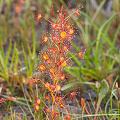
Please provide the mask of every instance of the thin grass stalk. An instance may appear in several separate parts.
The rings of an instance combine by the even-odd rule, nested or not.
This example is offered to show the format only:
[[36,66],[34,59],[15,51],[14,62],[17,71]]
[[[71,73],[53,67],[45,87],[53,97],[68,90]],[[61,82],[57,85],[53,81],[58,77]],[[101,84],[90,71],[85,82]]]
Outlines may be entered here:
[[105,26],[109,23],[115,18],[116,14],[113,14],[101,27],[98,33],[97,39],[98,41],[96,43],[95,58],[95,67],[98,68],[98,59],[99,57],[98,54],[99,56],[98,49],[100,45],[100,38],[103,30]]
[[100,4],[93,16],[92,18],[92,22],[94,22],[99,13],[106,1],[107,0],[103,0]]

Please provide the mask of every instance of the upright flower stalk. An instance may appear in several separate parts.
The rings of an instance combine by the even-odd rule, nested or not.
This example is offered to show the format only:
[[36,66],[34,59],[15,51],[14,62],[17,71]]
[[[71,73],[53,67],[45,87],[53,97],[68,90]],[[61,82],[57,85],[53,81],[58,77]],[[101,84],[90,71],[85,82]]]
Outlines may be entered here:
[[[59,17],[57,20],[54,13],[54,9],[53,5],[51,11],[53,14],[53,16],[55,20],[55,22],[52,22],[46,18],[41,15],[41,13],[38,13],[37,17],[37,21],[38,21],[42,18],[43,18],[49,22],[51,26],[51,32],[48,37],[48,35],[44,35],[42,38],[43,43],[46,44],[46,51],[44,51],[44,53],[39,54],[42,56],[41,61],[38,66],[38,70],[42,72],[42,73],[49,74],[50,77],[49,82],[44,81],[40,79],[31,78],[36,85],[39,82],[37,81],[41,81],[42,83],[49,92],[50,94],[52,105],[52,110],[49,110],[49,107],[46,108],[46,112],[51,113],[51,118],[52,120],[55,119],[56,116],[59,116],[59,113],[56,112],[56,108],[57,108],[59,104],[59,107],[64,108],[65,106],[65,102],[64,104],[63,100],[66,95],[63,97],[60,96],[61,85],[60,82],[61,81],[65,80],[65,76],[66,77],[62,69],[68,65],[68,60],[72,58],[73,57],[71,57],[67,59],[67,55],[71,48],[71,44],[70,42],[73,38],[75,32],[72,26],[69,22],[69,20],[73,14],[76,14],[78,16],[80,15],[79,10],[84,7],[83,6],[80,8],[76,9],[73,13],[66,17],[67,10],[72,6],[69,4],[67,9],[64,9],[63,4],[61,7],[61,11],[57,10],[57,13]],[[39,110],[39,106],[42,101],[41,102],[39,98],[36,101],[35,110],[37,111]],[[71,100],[75,96],[76,92],[74,92],[70,94]],[[76,54],[73,56],[77,55],[81,58],[82,58],[82,52],[78,54]],[[68,117],[67,115],[67,118],[70,118],[70,116]],[[54,106],[56,107],[53,107]]]

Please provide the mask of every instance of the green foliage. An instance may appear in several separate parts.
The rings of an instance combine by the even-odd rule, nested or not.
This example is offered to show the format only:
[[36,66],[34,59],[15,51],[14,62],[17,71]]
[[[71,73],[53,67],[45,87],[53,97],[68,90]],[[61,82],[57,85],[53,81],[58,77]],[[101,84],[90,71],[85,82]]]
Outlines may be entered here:
[[[107,116],[106,114],[107,119],[112,119],[119,118],[120,113],[120,109],[119,106],[120,102],[118,98],[118,95],[120,94],[117,94],[117,91],[119,93],[120,88],[119,90],[119,88],[117,89],[115,89],[115,85],[118,79],[118,75],[114,81],[113,85],[112,86],[110,98],[107,100],[105,107],[105,113],[107,113]],[[116,99],[113,98],[114,96],[115,98]],[[116,108],[113,107],[114,105],[115,107]],[[113,114],[115,115],[110,115]],[[109,105],[110,103],[110,107]]]
[[[116,64],[119,64],[119,60],[118,62],[120,52],[117,49],[115,45],[117,39],[116,39],[119,33],[118,31],[120,30],[120,24],[118,27],[116,31],[115,30],[115,34],[113,37],[113,41],[111,38],[109,34],[109,32],[113,23],[113,22],[116,18],[117,14],[114,14],[107,20],[102,24],[99,25],[102,27],[98,28],[98,27],[95,23],[95,18],[96,20],[100,9],[98,9],[94,15],[94,17],[92,18],[86,13],[82,11],[81,10],[81,15],[85,17],[85,22],[86,20],[89,24],[90,25],[86,24],[85,25],[84,29],[81,24],[77,21],[76,21],[74,16],[73,19],[76,23],[80,31],[81,31],[80,36],[82,36],[83,43],[84,43],[86,47],[86,51],[84,55],[83,56],[84,60],[79,60],[74,56],[73,58],[74,62],[79,66],[75,68],[77,69],[71,68],[65,68],[65,70],[71,74],[73,76],[77,78],[79,78],[80,74],[78,71],[79,67],[83,62],[81,61],[85,61],[86,63],[84,67],[81,66],[81,71],[82,75],[87,77],[87,82],[89,79],[96,80],[101,80],[105,78],[107,78],[108,75],[113,74],[113,70],[117,76],[117,69],[118,71],[119,67],[114,68]],[[96,37],[94,41],[91,41],[90,38],[91,33],[89,32],[94,31],[94,37]],[[74,45],[76,44],[72,42],[73,45],[76,50],[76,51],[80,52],[82,50],[79,50],[77,45]],[[68,54],[71,56],[73,56],[72,52]],[[104,1],[100,7],[103,6]],[[64,3],[63,0],[62,3]]]
[[109,86],[107,81],[106,80],[102,80],[102,81],[98,89],[99,89],[98,94],[98,98],[96,111],[98,111],[98,110],[103,99],[107,94],[109,90]]
[[12,50],[12,43],[10,39],[9,44],[8,53],[5,53],[4,48],[2,44],[3,43],[2,38],[0,35],[0,67],[1,65],[0,70],[1,79],[3,79],[4,81],[4,79],[8,82],[9,82],[9,78],[11,73],[12,73],[16,74],[14,73],[18,72],[18,63],[19,59],[18,50],[16,47],[16,44],[14,44],[13,51]]
[[[32,51],[29,45],[27,45],[27,49],[29,54],[30,55],[26,55],[24,47],[25,47],[22,43],[22,47],[24,58],[27,71],[27,76],[28,78],[32,77],[32,73],[34,69],[32,68],[34,68],[34,64],[36,57],[36,41],[34,27],[33,19],[33,15],[31,13],[31,24],[32,32],[33,42],[33,46]],[[28,58],[26,57],[28,56]]]
[[61,91],[63,91],[70,88],[81,84],[94,85],[96,86],[96,83],[90,82],[73,82],[75,83],[71,83],[66,85],[61,88]]
[[[120,26],[119,22],[120,18],[119,14],[120,8],[120,4],[119,0],[115,0],[112,6],[112,12],[110,17],[105,17],[108,15],[102,15],[102,10],[106,5],[106,0],[101,1],[95,1],[100,4],[95,12],[89,4],[89,1],[80,1],[81,3],[85,3],[84,8],[80,11],[81,15],[77,21],[76,16],[72,16],[74,26],[78,28],[79,38],[81,42],[82,40],[83,45],[86,50],[83,56],[84,60],[81,60],[75,56],[72,52],[69,52],[69,56],[72,56],[73,62],[77,65],[72,67],[67,67],[63,70],[72,75],[76,80],[74,83],[71,78],[68,83],[70,83],[62,87],[62,91],[69,89],[74,86],[86,84],[90,86],[93,90],[97,91],[96,82],[101,83],[98,94],[98,99],[96,111],[100,106],[101,102],[106,95],[110,91],[108,83],[105,81],[111,80],[111,86],[112,88],[110,97],[106,103],[104,114],[99,113],[95,114],[87,115],[77,115],[76,119],[79,118],[83,118],[89,116],[93,117],[96,116],[105,116],[109,119],[119,118],[120,112],[118,101],[117,90],[115,87],[116,80],[120,81],[118,77],[114,80],[115,77],[120,74],[120,59],[119,40]],[[32,73],[34,72],[34,65],[38,58],[37,57],[38,51],[42,49],[40,48],[41,44],[41,33],[43,33],[43,29],[50,28],[46,22],[41,23],[37,23],[34,19],[34,9],[41,12],[45,17],[52,19],[50,12],[52,5],[56,5],[56,9],[60,9],[60,2],[65,6],[67,6],[64,0],[57,1],[49,0],[38,0],[33,3],[29,0],[25,0],[25,4],[24,9],[20,15],[16,15],[14,6],[19,3],[13,1],[7,0],[0,0],[0,61],[0,81],[7,81],[8,85],[10,84],[12,89],[9,90],[13,95],[16,87],[15,86],[19,87],[20,86],[16,83],[20,80],[19,84],[20,82],[23,86],[22,76],[24,76],[24,71],[20,72],[20,68],[26,68],[27,76],[25,76],[26,82],[29,77],[32,77]],[[20,98],[19,96],[15,102],[20,104],[24,106],[28,106],[31,115],[35,118],[35,114],[41,120],[43,117],[42,113],[34,114],[29,103],[30,100],[26,98]],[[6,116],[5,119],[16,119],[15,116],[17,113],[11,111],[11,116]],[[82,51],[77,47],[80,47],[73,42],[70,42],[78,53]],[[40,98],[42,98],[45,91],[41,95],[41,90],[39,93]],[[8,108],[11,108],[11,102],[7,103]],[[17,75],[19,76],[18,81],[13,77]],[[80,2],[76,0],[76,6]],[[35,93],[34,97],[38,96]],[[33,13],[30,12],[32,8]],[[4,45],[5,43],[7,46],[6,48]],[[26,117],[22,119],[28,119]],[[5,9],[4,6],[4,2],[5,4]],[[68,11],[68,13],[72,11]],[[3,97],[7,98],[6,96]]]
[[5,54],[4,49],[2,45],[2,38],[0,35],[0,64],[1,68],[0,66],[1,76],[7,80],[8,82],[8,76],[9,78],[8,72],[8,68],[9,60],[11,52],[12,47],[11,40],[10,43],[9,48],[7,56]]

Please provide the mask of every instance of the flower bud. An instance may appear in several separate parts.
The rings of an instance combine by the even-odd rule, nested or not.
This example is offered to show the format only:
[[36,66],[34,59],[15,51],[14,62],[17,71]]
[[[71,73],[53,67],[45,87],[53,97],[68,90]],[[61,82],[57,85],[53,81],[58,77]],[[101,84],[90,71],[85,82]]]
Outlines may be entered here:
[[39,109],[39,105],[37,103],[35,106],[35,110],[38,111]]
[[66,120],[70,120],[71,116],[69,113],[66,117],[68,119]]
[[37,105],[38,104],[39,105],[41,101],[38,97],[36,100]]

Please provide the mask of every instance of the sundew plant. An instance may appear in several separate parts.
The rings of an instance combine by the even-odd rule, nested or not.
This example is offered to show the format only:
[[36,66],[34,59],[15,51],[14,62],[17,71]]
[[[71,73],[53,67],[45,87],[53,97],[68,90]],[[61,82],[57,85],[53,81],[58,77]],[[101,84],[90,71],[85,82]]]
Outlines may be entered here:
[[[56,22],[53,22],[42,16],[41,13],[38,13],[37,16],[37,21],[41,20],[41,18],[45,19],[46,20],[50,23],[51,29],[50,33],[47,33],[42,36],[42,40],[44,45],[45,45],[45,49],[40,53],[41,59],[38,65],[38,69],[43,75],[46,74],[50,77],[47,80],[42,78],[32,78],[28,79],[32,82],[28,82],[31,83],[38,84],[38,82],[41,82],[47,90],[48,91],[50,95],[46,97],[46,100],[49,100],[51,103],[52,108],[50,110],[50,106],[49,106],[38,97],[36,100],[35,106],[35,110],[36,112],[42,110],[48,119],[52,119],[53,120],[61,114],[58,111],[56,112],[57,107],[64,108],[66,104],[63,99],[67,96],[65,95],[69,95],[70,99],[74,100],[73,99],[76,94],[75,90],[74,92],[65,94],[62,98],[61,93],[62,82],[60,81],[64,81],[66,77],[66,76],[64,73],[64,67],[68,66],[68,64],[69,60],[73,57],[68,58],[67,55],[71,48],[71,41],[73,38],[75,34],[75,32],[71,24],[70,22],[69,24],[69,19],[70,19],[72,15],[76,14],[78,16],[80,15],[79,10],[84,7],[83,6],[80,8],[76,9],[73,13],[68,16],[66,16],[67,12],[67,10],[72,6],[69,4],[67,9],[64,8],[62,4],[61,9],[61,11],[57,10],[57,13],[59,17],[56,19],[54,12],[54,7],[52,6],[51,12],[53,13],[54,21]],[[72,55],[75,56],[79,56],[80,60],[82,57],[82,52]],[[70,114],[69,114],[65,116],[66,117],[64,118],[69,120],[71,118]],[[40,107],[41,102],[44,104],[45,108],[44,110],[41,106]],[[51,118],[49,118],[48,114],[50,114]]]

